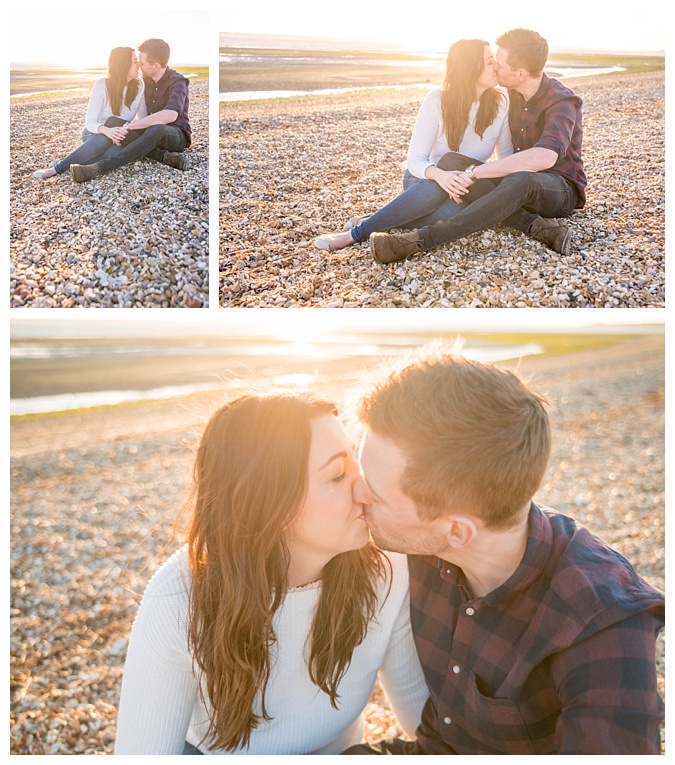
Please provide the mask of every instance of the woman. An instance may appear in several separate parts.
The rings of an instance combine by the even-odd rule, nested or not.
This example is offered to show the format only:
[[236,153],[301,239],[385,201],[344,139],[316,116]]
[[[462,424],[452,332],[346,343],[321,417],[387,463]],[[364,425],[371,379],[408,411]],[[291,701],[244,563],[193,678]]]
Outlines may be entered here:
[[120,126],[110,127],[105,125],[110,117],[117,116],[119,123],[132,121],[136,116],[140,108],[144,106],[144,82],[139,77],[139,61],[134,49],[127,47],[118,47],[111,51],[109,59],[107,77],[97,80],[90,96],[84,129],[82,133],[82,144],[72,153],[49,168],[37,171],[33,174],[37,179],[45,180],[68,171],[72,164],[89,164],[101,159],[114,146],[119,146],[126,136],[127,129]]
[[[451,45],[447,58],[445,81],[442,88],[436,88],[427,95],[419,111],[411,138],[403,182],[404,192],[371,216],[353,218],[346,226],[351,230],[323,235],[314,241],[319,249],[331,251],[368,240],[371,233],[396,228],[417,228],[451,217],[458,212],[461,197],[466,191],[455,181],[456,171],[440,169],[437,165],[444,156],[450,165],[460,162],[462,170],[470,164],[487,161],[494,152],[498,158],[512,154],[513,150],[508,121],[508,97],[506,91],[498,87],[493,55],[488,44],[481,40],[461,40]],[[491,187],[483,188],[484,184],[474,184],[471,200]]]
[[369,497],[350,443],[331,403],[307,394],[273,393],[262,395],[245,394],[218,410],[207,424],[195,461],[193,509],[187,531],[187,544],[164,564],[149,583],[132,630],[122,686],[115,754],[336,754],[362,737],[360,714],[370,698],[379,670],[384,688],[405,730],[412,734],[428,695],[410,633],[407,566],[405,556],[385,555],[371,544],[362,509]]

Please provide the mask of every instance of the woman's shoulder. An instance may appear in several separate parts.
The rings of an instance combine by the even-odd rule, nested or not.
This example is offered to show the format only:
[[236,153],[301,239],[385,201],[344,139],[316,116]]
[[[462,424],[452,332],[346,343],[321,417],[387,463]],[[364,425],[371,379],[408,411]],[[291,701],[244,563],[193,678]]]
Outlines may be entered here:
[[424,99],[423,103],[432,104],[440,104],[441,100],[441,96],[443,91],[441,86],[434,86],[427,94]]
[[171,555],[157,570],[153,575],[147,585],[144,597],[168,597],[185,596],[189,593],[190,583],[190,567],[186,547],[182,547]]
[[106,93],[107,89],[106,78],[104,77],[96,80],[92,89],[92,94],[97,93]]
[[409,583],[408,557],[404,554],[387,551],[381,554],[391,563],[391,585],[392,591],[399,590],[407,590]]
[[509,102],[509,93],[507,88],[500,86],[495,86],[495,90],[502,96],[501,101],[508,106]]

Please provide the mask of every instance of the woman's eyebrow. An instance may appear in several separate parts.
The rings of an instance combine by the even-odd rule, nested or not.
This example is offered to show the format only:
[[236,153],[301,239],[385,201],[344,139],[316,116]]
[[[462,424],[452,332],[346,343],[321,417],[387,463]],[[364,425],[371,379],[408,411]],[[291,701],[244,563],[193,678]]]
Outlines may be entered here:
[[346,458],[350,455],[345,451],[340,452],[333,455],[324,463],[318,468],[321,470],[329,465],[330,463],[339,458]]

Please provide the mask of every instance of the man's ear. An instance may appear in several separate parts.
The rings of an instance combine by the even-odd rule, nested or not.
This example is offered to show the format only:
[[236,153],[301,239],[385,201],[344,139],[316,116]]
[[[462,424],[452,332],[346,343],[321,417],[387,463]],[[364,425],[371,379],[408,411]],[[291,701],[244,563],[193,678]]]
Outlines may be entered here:
[[465,547],[471,543],[476,536],[477,532],[477,526],[474,520],[470,516],[462,515],[453,515],[450,519],[450,524],[446,534],[449,547],[453,549],[460,549]]

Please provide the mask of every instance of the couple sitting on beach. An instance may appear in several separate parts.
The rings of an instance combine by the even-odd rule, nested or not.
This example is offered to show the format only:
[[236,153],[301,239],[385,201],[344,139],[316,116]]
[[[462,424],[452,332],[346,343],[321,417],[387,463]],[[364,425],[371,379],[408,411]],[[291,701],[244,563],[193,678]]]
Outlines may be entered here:
[[[132,629],[121,693],[115,754],[659,754],[663,703],[657,690],[655,638],[664,621],[664,596],[639,577],[629,563],[573,519],[533,502],[552,449],[546,400],[512,372],[429,347],[388,373],[360,400],[358,414],[364,431],[357,456],[332,402],[308,393],[277,391],[244,394],[217,410],[207,425],[196,456],[192,510],[185,546],[168,559],[149,582]],[[362,715],[379,676],[397,718],[412,740],[392,739],[364,745]]]
[[[165,41],[153,38],[145,41],[138,47],[138,55],[131,47],[119,47],[112,50],[109,59],[107,77],[97,81],[91,93],[81,145],[66,157],[54,163],[52,167],[34,172],[35,177],[44,180],[69,171],[76,182],[88,181],[146,156],[177,169],[187,169],[187,160],[183,152],[191,144],[191,130],[188,118],[189,80],[168,66],[170,47]],[[139,68],[143,76],[139,79]]]
[[[403,193],[375,213],[350,219],[344,232],[322,235],[314,243],[319,249],[331,251],[368,240],[374,259],[382,263],[396,262],[498,224],[514,228],[545,244],[550,249],[567,256],[570,248],[570,229],[555,218],[569,216],[575,209],[584,207],[586,182],[581,155],[582,131],[581,98],[543,71],[548,57],[548,43],[537,32],[520,28],[506,32],[498,38],[495,58],[488,44],[480,40],[459,40],[449,49],[444,85],[430,92],[420,108],[409,146]],[[414,229],[407,234],[384,233],[398,228]]]

